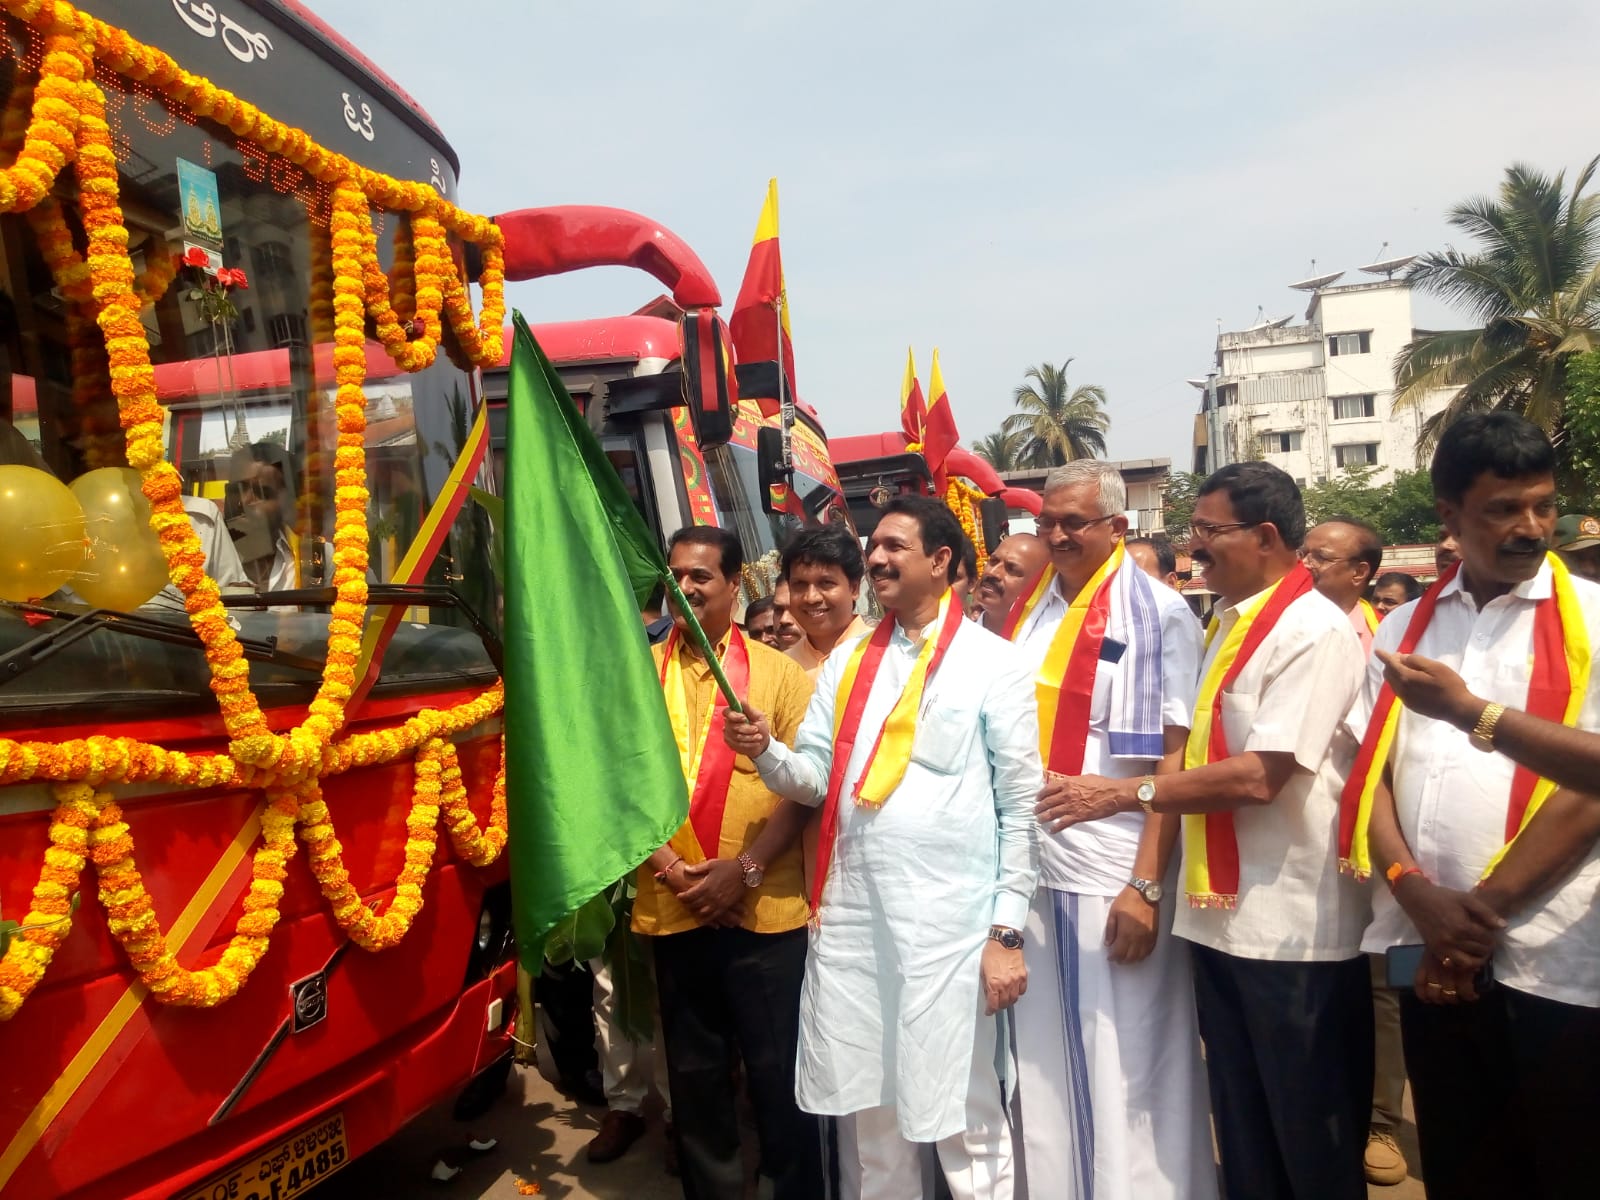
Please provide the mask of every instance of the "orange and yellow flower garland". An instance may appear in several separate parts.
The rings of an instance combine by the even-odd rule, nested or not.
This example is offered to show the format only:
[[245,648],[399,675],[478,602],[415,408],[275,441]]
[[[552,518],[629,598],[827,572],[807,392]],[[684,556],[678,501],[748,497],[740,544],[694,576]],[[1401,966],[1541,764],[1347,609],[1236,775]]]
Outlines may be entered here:
[[978,504],[986,498],[983,491],[953,476],[949,479],[944,503],[956,516],[963,530],[977,550],[977,558],[981,568],[987,562],[989,550],[984,541],[982,524],[979,515]]
[[0,964],[0,1020],[9,1019],[40,981],[69,928],[70,900],[91,851],[110,931],[122,945],[141,980],[158,1000],[174,1005],[212,1006],[232,997],[260,962],[277,919],[287,861],[294,853],[294,828],[300,825],[314,876],[344,930],[360,945],[372,951],[398,944],[422,905],[420,886],[435,851],[441,809],[455,853],[475,866],[488,866],[503,852],[507,837],[503,746],[487,828],[480,828],[469,806],[455,747],[447,740],[494,716],[503,704],[503,687],[498,683],[479,696],[449,710],[424,710],[399,727],[350,736],[327,748],[322,776],[392,762],[419,750],[404,868],[390,912],[378,921],[360,904],[341,859],[317,778],[284,788],[267,787],[268,804],[252,866],[252,881],[236,931],[218,964],[193,971],[181,967],[168,946],[133,860],[133,842],[109,793],[97,789],[109,782],[159,782],[197,786],[262,784],[262,777],[223,755],[191,756],[125,738],[100,737],[65,743],[0,743],[0,784],[30,779],[73,779],[56,785],[57,807],[50,829],[50,844],[28,915]]
[[[70,925],[71,891],[92,859],[110,928],[151,993],[168,1004],[215,1005],[235,994],[266,952],[298,824],[323,893],[358,943],[377,950],[402,938],[421,905],[421,885],[433,856],[441,808],[458,854],[482,866],[505,848],[504,761],[496,778],[489,827],[480,830],[466,802],[455,749],[445,740],[498,712],[504,700],[500,685],[448,712],[426,711],[397,728],[340,738],[366,609],[365,315],[383,325],[397,295],[423,336],[383,344],[409,370],[431,362],[440,338],[481,365],[499,362],[504,314],[503,242],[497,227],[448,204],[431,187],[377,175],[324,148],[125,34],[63,3],[1,0],[6,10],[44,33],[46,49],[21,148],[0,175],[0,211],[28,211],[39,206],[68,162],[75,162],[87,253],[86,295],[101,330],[129,465],[140,471],[164,556],[205,652],[229,740],[228,756],[191,756],[127,738],[95,738],[56,744],[0,740],[0,784],[41,778],[57,782],[57,810],[30,917],[0,962],[0,1019],[12,1017],[42,976]],[[339,437],[335,457],[334,605],[324,677],[303,723],[284,734],[272,733],[248,684],[248,668],[184,511],[176,472],[164,458],[162,416],[139,312],[162,278],[159,266],[134,281],[103,92],[93,78],[95,60],[336,186],[330,241]],[[168,948],[134,863],[134,842],[103,783],[123,780],[205,787],[227,783],[265,788],[268,804],[243,915],[222,957],[209,968],[186,970]],[[381,918],[350,908],[351,889],[321,794],[320,779],[343,770],[394,760],[420,747],[405,866],[390,911]],[[409,280],[391,289],[374,270],[375,238],[368,245],[372,205],[411,215],[415,251]],[[464,282],[446,250],[446,230],[482,246],[483,305],[474,322]],[[51,268],[78,274],[68,234]]]

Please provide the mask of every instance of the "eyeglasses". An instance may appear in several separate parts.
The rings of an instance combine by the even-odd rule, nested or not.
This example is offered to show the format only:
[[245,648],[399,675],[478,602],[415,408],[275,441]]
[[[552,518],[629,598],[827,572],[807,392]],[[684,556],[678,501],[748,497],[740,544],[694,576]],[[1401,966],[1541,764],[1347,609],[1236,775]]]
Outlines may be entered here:
[[1217,524],[1209,522],[1192,520],[1189,525],[1190,533],[1193,538],[1204,541],[1210,541],[1220,533],[1257,526],[1263,522],[1251,522],[1247,521]]
[[1074,521],[1058,520],[1040,515],[1035,520],[1036,532],[1043,537],[1059,529],[1070,537],[1077,537],[1093,526],[1112,520],[1117,514],[1110,514],[1088,520]]
[[1361,561],[1356,557],[1344,557],[1331,555],[1321,550],[1301,547],[1297,551],[1297,556],[1301,562],[1310,562],[1324,567],[1343,562],[1347,563]]

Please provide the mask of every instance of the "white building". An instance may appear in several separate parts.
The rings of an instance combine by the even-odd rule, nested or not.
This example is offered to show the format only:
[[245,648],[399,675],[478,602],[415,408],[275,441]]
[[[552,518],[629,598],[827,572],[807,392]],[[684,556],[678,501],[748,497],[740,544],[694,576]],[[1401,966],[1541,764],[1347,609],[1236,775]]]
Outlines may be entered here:
[[[1242,460],[1264,460],[1285,470],[1303,486],[1323,481],[1344,468],[1374,466],[1373,483],[1387,482],[1395,471],[1417,467],[1416,444],[1422,421],[1446,402],[1447,392],[1431,398],[1422,410],[1393,411],[1395,357],[1414,337],[1410,285],[1400,278],[1337,284],[1342,272],[1292,285],[1313,292],[1304,325],[1289,325],[1290,318],[1264,320],[1246,331],[1219,333],[1216,345],[1216,374],[1192,384],[1205,390],[1194,432],[1194,469],[1203,474]],[[1404,258],[1364,269],[1372,273],[1393,272],[1410,261]]]
[[[1135,460],[1115,460],[1109,464],[1119,469],[1126,489],[1128,509],[1124,512],[1129,521],[1129,536],[1147,536],[1164,528],[1164,499],[1171,473],[1171,460],[1167,458],[1148,458]],[[999,472],[1001,478],[1007,485],[1042,493],[1049,470],[1030,470]],[[1012,511],[1010,524],[1013,532],[1030,532],[1034,530],[1033,518],[1019,509]]]

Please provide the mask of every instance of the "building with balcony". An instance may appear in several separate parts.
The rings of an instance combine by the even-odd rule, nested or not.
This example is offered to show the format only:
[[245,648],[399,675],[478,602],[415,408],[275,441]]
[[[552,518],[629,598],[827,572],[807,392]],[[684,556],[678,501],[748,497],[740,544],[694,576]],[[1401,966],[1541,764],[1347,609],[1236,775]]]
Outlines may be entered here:
[[[1324,481],[1342,469],[1374,467],[1373,483],[1387,482],[1395,471],[1417,467],[1416,445],[1424,419],[1447,403],[1447,391],[1429,398],[1421,410],[1393,411],[1396,355],[1415,338],[1410,285],[1401,277],[1338,285],[1339,273],[1292,285],[1312,293],[1304,324],[1288,324],[1291,318],[1263,319],[1250,329],[1217,335],[1214,374],[1190,382],[1204,393],[1195,423],[1193,469],[1203,475],[1237,461],[1264,460],[1285,470],[1303,486]],[[1363,269],[1391,275],[1410,260],[1400,259]]]
[[[1131,536],[1149,535],[1164,528],[1163,513],[1165,493],[1171,473],[1171,460],[1167,458],[1112,461],[1111,465],[1117,467],[1123,478],[1127,493],[1129,532]],[[1031,469],[998,473],[1007,486],[1027,489],[1042,493],[1049,470]],[[1011,527],[1014,531],[1032,531],[1032,518],[1018,510],[1012,514]]]

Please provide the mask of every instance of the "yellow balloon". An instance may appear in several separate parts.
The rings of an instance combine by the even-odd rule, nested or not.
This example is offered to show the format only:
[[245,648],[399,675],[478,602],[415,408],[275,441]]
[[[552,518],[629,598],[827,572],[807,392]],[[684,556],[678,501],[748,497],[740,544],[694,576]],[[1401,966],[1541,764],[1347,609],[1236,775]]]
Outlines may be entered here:
[[82,508],[73,493],[53,475],[32,466],[0,465],[0,592],[0,598],[15,601],[41,600],[65,584],[83,563],[85,524]]
[[168,572],[157,535],[150,526],[151,507],[141,488],[139,473],[130,468],[107,467],[87,472],[72,482],[71,491],[81,504],[88,538],[88,554],[70,585],[89,605],[125,611],[135,609],[159,592],[168,583]]

